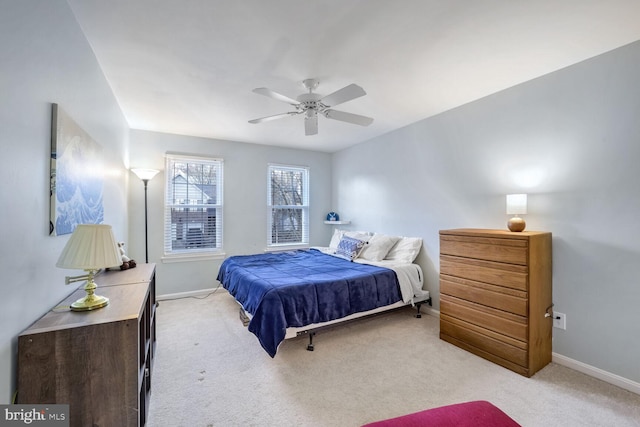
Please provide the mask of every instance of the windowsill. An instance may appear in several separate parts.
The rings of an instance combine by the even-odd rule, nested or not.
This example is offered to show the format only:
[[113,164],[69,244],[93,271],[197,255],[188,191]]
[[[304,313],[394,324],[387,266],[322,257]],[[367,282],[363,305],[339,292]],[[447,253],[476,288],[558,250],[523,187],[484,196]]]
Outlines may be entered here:
[[292,250],[305,249],[309,249],[309,244],[294,244],[292,245],[286,245],[270,246],[264,249],[264,252],[272,252],[285,251]]
[[200,261],[215,260],[224,259],[227,255],[223,252],[217,252],[215,253],[194,253],[178,254],[166,255],[161,258],[162,263],[170,263],[191,262]]

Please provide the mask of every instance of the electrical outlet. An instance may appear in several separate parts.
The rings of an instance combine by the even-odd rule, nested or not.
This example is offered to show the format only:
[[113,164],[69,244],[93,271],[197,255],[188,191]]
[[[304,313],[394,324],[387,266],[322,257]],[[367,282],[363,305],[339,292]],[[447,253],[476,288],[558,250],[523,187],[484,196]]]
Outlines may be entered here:
[[566,330],[566,314],[558,312],[553,312],[553,327],[561,329]]

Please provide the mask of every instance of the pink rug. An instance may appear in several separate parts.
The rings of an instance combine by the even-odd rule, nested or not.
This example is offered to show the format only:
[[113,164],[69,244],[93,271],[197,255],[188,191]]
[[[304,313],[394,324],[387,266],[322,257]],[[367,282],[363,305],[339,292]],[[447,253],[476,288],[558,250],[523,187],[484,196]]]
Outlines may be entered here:
[[411,414],[367,424],[362,427],[422,427],[426,426],[441,427],[522,427],[498,408],[492,404],[486,401],[473,401],[464,403],[450,405],[426,410]]

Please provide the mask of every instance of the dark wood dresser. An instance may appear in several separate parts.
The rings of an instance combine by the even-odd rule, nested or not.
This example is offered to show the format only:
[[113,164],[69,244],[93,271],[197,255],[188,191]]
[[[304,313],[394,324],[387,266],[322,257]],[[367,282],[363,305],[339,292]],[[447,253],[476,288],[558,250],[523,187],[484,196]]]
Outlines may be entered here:
[[535,231],[511,232],[506,230],[456,229],[440,231],[440,338],[484,358],[528,377],[532,375],[551,361],[552,341],[552,233]]
[[[18,403],[37,404],[69,404],[70,426],[145,426],[151,388],[152,368],[156,342],[155,264],[138,264],[136,268],[122,271],[117,270],[104,272],[96,277],[97,293],[110,299],[109,306],[92,311],[78,312],[55,308],[18,336]],[[84,295],[85,291],[80,288],[56,307],[64,307]]]

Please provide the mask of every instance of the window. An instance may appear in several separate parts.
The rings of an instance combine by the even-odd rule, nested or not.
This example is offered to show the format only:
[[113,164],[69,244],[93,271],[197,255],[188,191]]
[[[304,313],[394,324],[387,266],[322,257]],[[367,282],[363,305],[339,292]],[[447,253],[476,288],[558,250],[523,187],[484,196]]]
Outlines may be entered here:
[[276,165],[269,165],[268,188],[268,245],[307,244],[309,240],[309,172],[308,168],[300,167]]
[[177,155],[167,154],[166,161],[166,180],[164,247],[165,255],[201,252],[222,251],[223,209],[223,161],[219,159],[181,156]]

